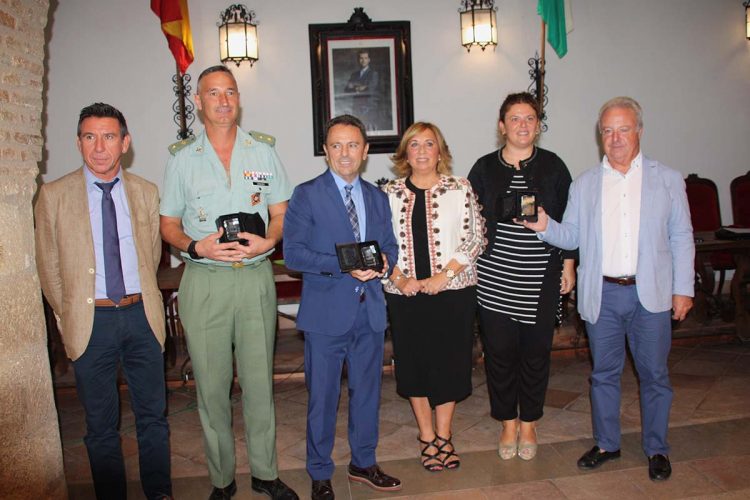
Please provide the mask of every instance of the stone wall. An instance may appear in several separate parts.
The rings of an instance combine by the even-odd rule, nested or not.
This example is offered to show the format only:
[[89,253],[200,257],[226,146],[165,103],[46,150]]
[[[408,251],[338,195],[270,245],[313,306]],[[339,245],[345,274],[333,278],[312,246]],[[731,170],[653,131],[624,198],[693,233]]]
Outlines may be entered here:
[[48,20],[49,0],[0,0],[0,498],[67,498],[67,490],[65,482],[57,414],[55,409],[40,289],[36,271],[33,232],[32,204],[44,140],[41,134],[43,108],[45,41],[44,30]]

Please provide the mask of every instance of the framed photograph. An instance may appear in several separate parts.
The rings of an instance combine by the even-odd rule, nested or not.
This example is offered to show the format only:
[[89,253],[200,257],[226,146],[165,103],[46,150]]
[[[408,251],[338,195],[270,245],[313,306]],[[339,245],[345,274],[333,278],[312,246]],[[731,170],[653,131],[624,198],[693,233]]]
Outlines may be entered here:
[[317,157],[323,155],[325,124],[333,117],[344,114],[351,114],[361,119],[367,130],[371,153],[394,153],[404,131],[413,121],[413,113],[410,38],[410,25],[409,21],[372,22],[360,7],[356,9],[347,23],[309,25],[313,108],[314,153]]

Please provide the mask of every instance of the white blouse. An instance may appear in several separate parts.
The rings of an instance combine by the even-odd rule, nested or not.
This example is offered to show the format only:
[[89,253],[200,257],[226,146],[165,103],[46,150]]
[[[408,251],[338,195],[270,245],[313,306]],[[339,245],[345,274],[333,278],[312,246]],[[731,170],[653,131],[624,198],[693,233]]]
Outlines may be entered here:
[[[447,289],[460,289],[477,284],[476,261],[486,245],[484,222],[477,199],[468,181],[464,177],[441,175],[439,182],[425,192],[426,214],[428,247],[430,258],[431,275],[438,274],[453,259],[466,267],[448,284]],[[411,223],[415,194],[406,187],[405,177],[388,182],[383,189],[387,193],[392,213],[392,225],[399,247],[398,266],[403,274],[408,277],[414,277],[415,263]],[[394,283],[388,280],[384,288],[385,292],[400,294]]]

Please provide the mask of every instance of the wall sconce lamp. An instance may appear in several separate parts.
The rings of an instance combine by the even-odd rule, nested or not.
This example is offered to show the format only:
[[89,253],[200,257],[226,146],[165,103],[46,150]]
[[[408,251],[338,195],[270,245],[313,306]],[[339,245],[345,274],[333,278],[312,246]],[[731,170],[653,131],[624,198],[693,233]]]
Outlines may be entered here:
[[497,43],[497,34],[496,9],[494,0],[461,0],[461,8],[459,9],[461,30],[461,43],[469,52],[472,46],[478,46],[484,51],[487,45],[493,45],[493,50]]
[[746,37],[749,41],[750,39],[750,0],[748,0],[743,3],[743,6],[745,7],[746,29]]
[[257,25],[254,12],[250,10],[244,5],[234,4],[229,7],[222,13],[219,26],[220,49],[220,59],[223,64],[229,61],[234,62],[239,68],[241,61],[249,61],[251,67],[258,59],[258,48]]

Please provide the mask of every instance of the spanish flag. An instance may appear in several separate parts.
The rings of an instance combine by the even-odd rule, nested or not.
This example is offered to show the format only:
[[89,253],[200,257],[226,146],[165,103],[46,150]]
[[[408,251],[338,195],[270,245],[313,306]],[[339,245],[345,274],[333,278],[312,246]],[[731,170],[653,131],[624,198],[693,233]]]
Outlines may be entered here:
[[169,47],[173,55],[181,73],[184,74],[188,67],[192,62],[194,58],[194,53],[187,0],[151,0],[151,10],[160,18],[162,30],[167,38]]

